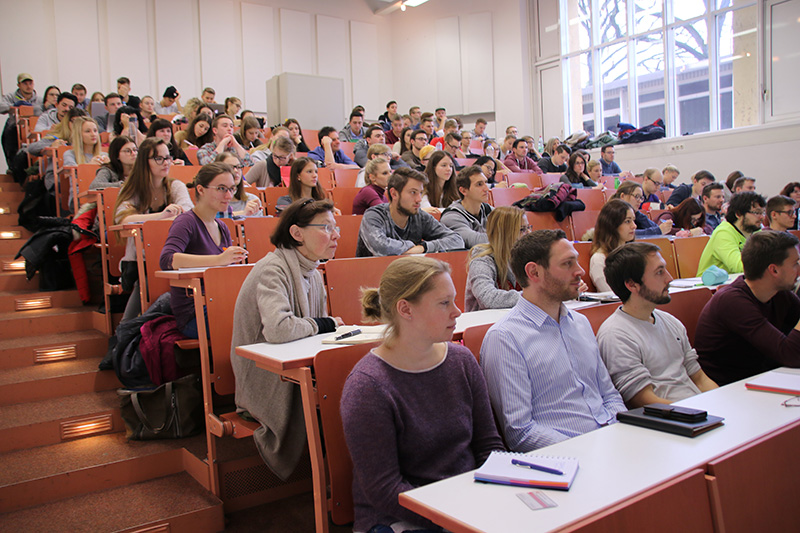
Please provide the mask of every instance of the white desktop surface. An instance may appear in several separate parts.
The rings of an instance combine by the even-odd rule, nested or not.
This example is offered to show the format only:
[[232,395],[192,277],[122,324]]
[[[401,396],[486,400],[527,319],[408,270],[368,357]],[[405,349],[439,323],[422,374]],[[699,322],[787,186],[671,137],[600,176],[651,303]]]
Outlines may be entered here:
[[587,517],[706,463],[768,433],[800,419],[800,409],[782,407],[782,403],[788,396],[746,390],[743,381],[684,400],[677,404],[705,409],[711,414],[724,417],[726,425],[694,438],[690,438],[618,423],[534,452],[536,454],[574,457],[579,459],[580,467],[572,488],[568,492],[548,490],[547,494],[559,505],[555,508],[532,511],[515,496],[526,488],[476,483],[471,472],[406,492],[406,496],[425,506],[459,521],[472,528],[488,532],[550,531]]
[[[282,344],[260,343],[239,346],[235,349],[239,355],[261,362],[261,366],[277,370],[282,370],[307,366],[317,353],[341,347],[341,345],[333,344],[323,344],[322,340],[329,337],[332,333],[325,333]],[[468,328],[473,326],[494,323],[508,313],[510,309],[495,309],[470,312],[466,312],[457,318],[455,334],[461,334]]]

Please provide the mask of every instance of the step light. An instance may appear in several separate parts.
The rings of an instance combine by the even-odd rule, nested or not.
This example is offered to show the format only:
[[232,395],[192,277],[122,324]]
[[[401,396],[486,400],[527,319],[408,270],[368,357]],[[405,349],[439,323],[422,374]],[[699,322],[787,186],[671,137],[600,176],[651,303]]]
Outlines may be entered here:
[[52,308],[52,300],[50,296],[45,297],[23,298],[15,298],[15,307],[16,311],[22,311]]
[[0,239],[20,239],[21,237],[21,232],[19,231],[13,230],[15,231],[6,230],[8,231],[0,231]]
[[19,259],[21,260],[7,261],[3,261],[3,265],[2,270],[6,272],[10,272],[23,271],[25,270],[25,259]]
[[1,206],[0,207],[0,214],[10,214],[10,209],[9,207]]
[[108,413],[101,415],[89,416],[69,421],[60,423],[61,433],[61,439],[64,440],[86,436],[109,431],[112,429],[112,413]]
[[74,344],[62,346],[36,349],[34,351],[34,363],[48,363],[77,358],[77,346]]

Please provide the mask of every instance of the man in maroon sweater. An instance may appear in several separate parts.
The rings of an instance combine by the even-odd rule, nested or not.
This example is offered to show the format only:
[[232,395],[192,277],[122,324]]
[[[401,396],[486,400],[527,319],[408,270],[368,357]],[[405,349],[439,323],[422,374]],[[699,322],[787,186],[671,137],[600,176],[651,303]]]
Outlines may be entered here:
[[542,171],[534,160],[528,156],[528,143],[523,139],[516,139],[512,145],[512,149],[503,162],[512,172],[534,172],[542,175]]
[[721,288],[707,304],[699,317],[695,342],[701,366],[708,376],[720,385],[731,383],[780,366],[800,368],[800,299],[791,291],[800,273],[800,256],[796,247],[800,241],[790,233],[765,231],[755,233],[749,237],[742,251],[744,274],[727,287]]

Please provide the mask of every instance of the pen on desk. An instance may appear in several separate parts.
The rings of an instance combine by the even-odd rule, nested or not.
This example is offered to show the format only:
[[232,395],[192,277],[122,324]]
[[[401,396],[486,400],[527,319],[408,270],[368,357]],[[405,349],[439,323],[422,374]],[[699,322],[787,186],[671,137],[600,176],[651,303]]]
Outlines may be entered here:
[[348,332],[338,336],[336,336],[334,340],[338,341],[341,340],[355,336],[361,333],[361,329],[355,329]]
[[565,473],[563,471],[555,469],[532,463],[523,461],[516,459],[512,459],[512,464],[515,465],[529,468],[540,471],[557,475],[562,475]]

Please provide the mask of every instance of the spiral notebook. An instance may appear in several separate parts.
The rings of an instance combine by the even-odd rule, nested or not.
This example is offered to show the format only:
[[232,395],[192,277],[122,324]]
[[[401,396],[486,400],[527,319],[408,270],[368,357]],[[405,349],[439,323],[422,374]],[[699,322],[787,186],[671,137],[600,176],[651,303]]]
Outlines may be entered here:
[[[576,476],[579,465],[577,458],[560,457],[493,451],[483,465],[473,473],[476,481],[534,488],[569,490]],[[564,472],[562,474],[550,473],[523,466],[512,464],[513,459],[521,460],[539,466]]]

